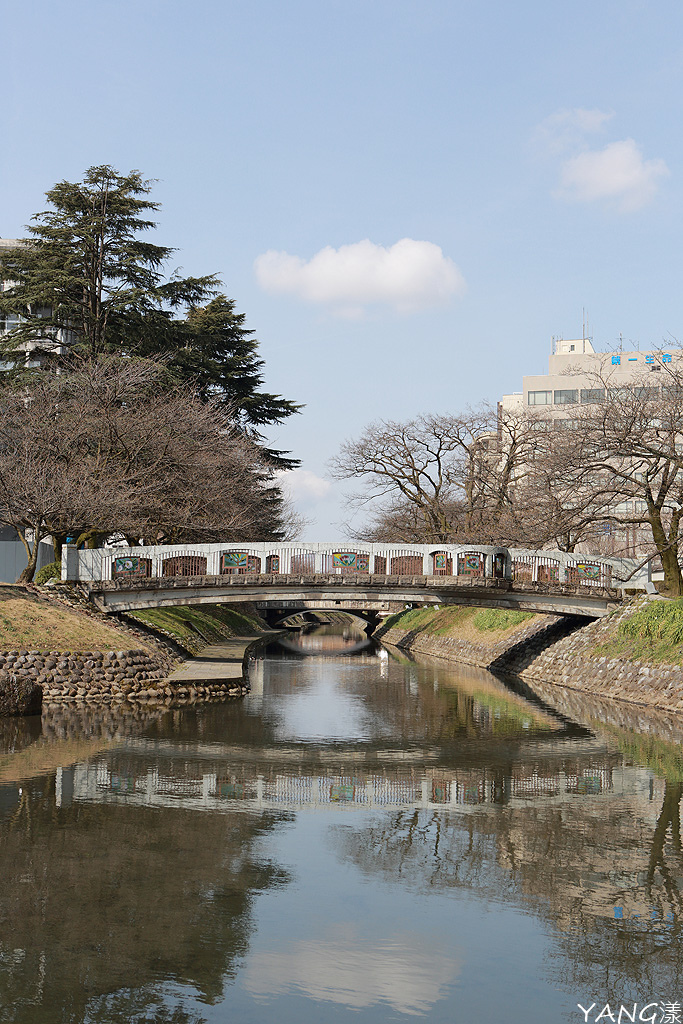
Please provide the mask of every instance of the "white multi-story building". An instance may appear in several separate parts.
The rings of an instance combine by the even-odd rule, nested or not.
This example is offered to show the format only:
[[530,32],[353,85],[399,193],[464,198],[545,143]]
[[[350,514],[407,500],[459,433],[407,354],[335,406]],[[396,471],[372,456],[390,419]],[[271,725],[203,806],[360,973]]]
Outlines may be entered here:
[[662,371],[667,365],[683,361],[683,354],[678,350],[596,352],[588,338],[576,340],[554,340],[548,374],[523,376],[523,391],[504,395],[500,404],[503,411],[526,409],[535,413],[542,421],[571,420],[577,406],[597,403],[604,399],[604,387],[598,377],[608,381],[610,388],[635,386],[652,389],[652,393],[644,396],[656,398]]
[[[524,375],[522,382],[523,391],[503,395],[499,405],[499,412],[530,412],[542,428],[569,429],[577,425],[581,407],[602,402],[605,398],[605,389],[630,389],[642,399],[658,399],[660,386],[667,381],[666,369],[670,366],[680,370],[683,363],[683,352],[678,348],[638,351],[596,352],[590,339],[553,340],[548,374]],[[606,553],[620,553],[636,556],[651,548],[650,530],[635,525],[614,530],[605,525],[605,535],[597,540],[598,546]],[[644,511],[644,502],[636,499],[618,507],[620,511],[636,513]]]
[[[37,348],[44,352],[48,350],[61,355],[74,339],[70,331],[59,330],[56,340],[46,337],[41,337],[22,343],[19,349],[25,353],[26,365],[31,366],[39,365],[40,360],[35,358],[34,354]],[[0,311],[0,340],[14,328],[21,318],[16,314],[7,314]],[[17,248],[27,244],[21,240],[0,238],[0,251]],[[12,282],[0,280],[0,293],[11,287]],[[49,315],[49,309],[44,312]]]

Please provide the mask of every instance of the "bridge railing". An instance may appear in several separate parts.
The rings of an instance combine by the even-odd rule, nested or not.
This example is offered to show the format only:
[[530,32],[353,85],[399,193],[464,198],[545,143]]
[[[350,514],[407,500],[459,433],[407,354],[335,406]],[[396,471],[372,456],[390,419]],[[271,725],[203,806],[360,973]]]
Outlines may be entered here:
[[505,579],[538,584],[570,584],[602,588],[618,586],[628,579],[628,588],[644,589],[649,577],[647,568],[633,574],[637,567],[635,560],[572,554],[560,551],[519,549],[488,545],[415,545],[300,543],[271,544],[250,542],[242,544],[208,544],[126,547],[116,546],[78,551],[73,545],[64,545],[62,560],[62,580],[76,582],[117,581],[124,585],[128,581],[182,577],[216,577],[238,575],[281,577],[336,575],[353,578],[372,576],[407,576]]

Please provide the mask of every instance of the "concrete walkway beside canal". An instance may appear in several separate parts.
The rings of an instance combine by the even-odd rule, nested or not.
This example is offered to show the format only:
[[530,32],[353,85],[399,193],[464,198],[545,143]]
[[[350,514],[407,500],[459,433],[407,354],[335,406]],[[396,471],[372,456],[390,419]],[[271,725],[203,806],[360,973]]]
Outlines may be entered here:
[[217,644],[209,645],[197,655],[189,658],[184,662],[168,677],[168,681],[173,684],[235,680],[243,678],[244,658],[247,650],[255,644],[281,635],[281,631],[271,631],[258,636],[234,637]]
[[243,675],[243,660],[247,649],[254,641],[254,637],[235,637],[221,643],[207,646],[199,655],[189,658],[178,667],[168,678],[171,683],[230,680],[241,679]]

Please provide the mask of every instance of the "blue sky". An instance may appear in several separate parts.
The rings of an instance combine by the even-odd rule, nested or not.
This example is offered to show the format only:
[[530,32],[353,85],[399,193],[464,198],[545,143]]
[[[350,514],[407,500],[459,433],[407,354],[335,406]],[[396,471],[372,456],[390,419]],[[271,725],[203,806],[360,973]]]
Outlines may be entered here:
[[596,348],[608,348],[620,338],[651,348],[672,334],[681,339],[681,269],[683,12],[679,3],[629,0],[573,3],[404,0],[249,2],[29,0],[8,7],[3,16],[3,145],[0,152],[0,236],[17,237],[56,180],[78,180],[89,165],[107,163],[157,179],[153,197],[162,203],[156,241],[177,247],[176,263],[188,274],[217,272],[260,340],[269,389],[306,404],[305,412],[274,431],[272,441],[301,457],[303,469],[291,480],[314,541],[339,536],[344,518],[343,485],[326,482],[326,463],[342,441],[376,418],[407,418],[423,411],[453,411],[521,388],[521,375],[546,371],[551,335],[580,336],[584,306]]

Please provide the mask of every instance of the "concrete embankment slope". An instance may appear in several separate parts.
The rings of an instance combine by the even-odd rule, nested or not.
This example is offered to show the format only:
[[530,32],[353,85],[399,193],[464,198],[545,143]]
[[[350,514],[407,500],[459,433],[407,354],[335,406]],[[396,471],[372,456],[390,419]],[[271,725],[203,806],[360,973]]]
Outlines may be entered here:
[[521,677],[533,688],[541,683],[670,712],[683,712],[683,604],[641,598],[603,619],[589,622],[553,616],[532,616],[514,621],[505,618],[516,613],[447,608],[439,612],[428,610],[408,612],[391,620],[375,634],[382,642],[415,652],[428,654]]
[[435,611],[430,609],[416,609],[390,618],[373,634],[374,638],[393,646],[418,653],[428,654],[485,669],[500,668],[500,663],[513,657],[516,651],[539,652],[577,628],[576,620],[560,616],[531,614],[505,610],[452,606]]

